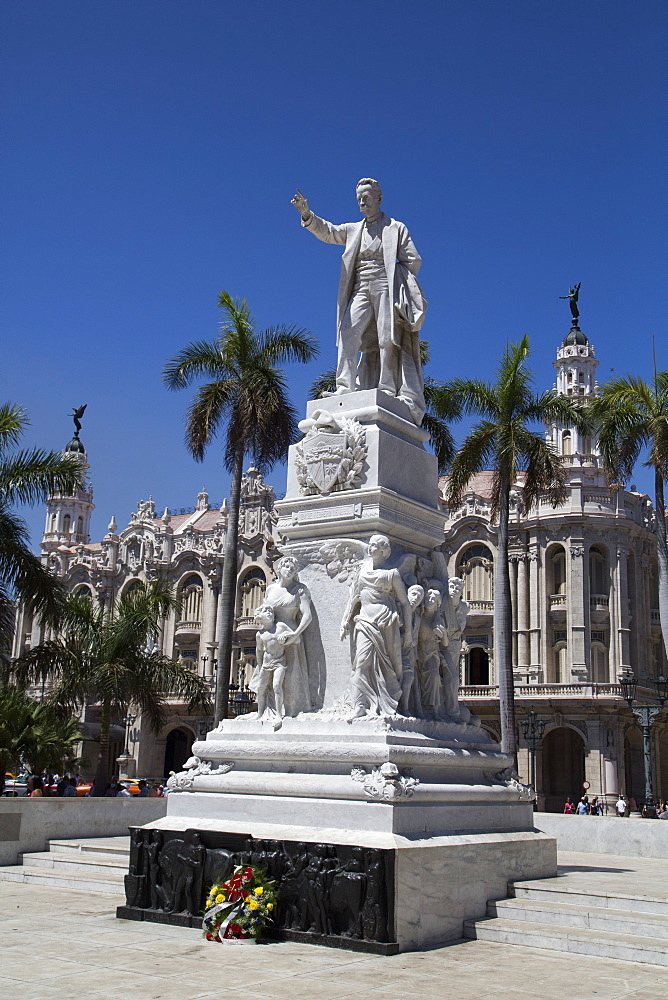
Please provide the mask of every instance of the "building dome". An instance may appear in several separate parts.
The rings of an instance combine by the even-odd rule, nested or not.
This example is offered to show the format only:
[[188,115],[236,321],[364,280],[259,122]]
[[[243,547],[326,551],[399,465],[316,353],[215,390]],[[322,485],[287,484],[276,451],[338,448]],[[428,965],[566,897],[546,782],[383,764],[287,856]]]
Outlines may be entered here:
[[86,453],[83,445],[79,438],[74,436],[66,446],[65,450],[65,454],[72,454],[85,456]]
[[564,339],[562,346],[565,347],[576,345],[588,345],[589,342],[587,336],[582,332],[580,328],[573,326]]

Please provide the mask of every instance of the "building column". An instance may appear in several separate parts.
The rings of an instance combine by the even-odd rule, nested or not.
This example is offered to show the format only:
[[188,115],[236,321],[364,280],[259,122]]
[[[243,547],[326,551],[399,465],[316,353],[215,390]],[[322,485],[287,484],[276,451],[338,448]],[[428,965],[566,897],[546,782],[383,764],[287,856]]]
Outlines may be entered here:
[[628,550],[622,546],[617,546],[617,565],[618,585],[617,590],[619,605],[618,629],[619,633],[619,668],[623,671],[630,668],[630,621],[628,591]]
[[205,655],[204,670],[204,676],[209,679],[213,674],[214,669],[213,662],[217,646],[216,639],[217,611],[218,601],[217,584],[220,578],[217,571],[211,571],[207,576],[206,590],[203,605],[202,638],[200,649],[200,658]]
[[509,557],[509,568],[511,591],[512,632],[512,664],[514,669],[518,663],[518,647],[517,618],[518,596],[517,562],[518,556],[512,553]]
[[526,554],[522,554],[519,558],[517,564],[517,619],[518,641],[518,652],[517,663],[518,667],[527,670],[529,665],[528,606],[528,567]]
[[539,614],[541,593],[543,589],[540,585],[540,559],[537,545],[533,545],[527,555],[529,575],[529,614],[530,670],[537,682],[543,682],[545,678],[540,655],[540,627]]
[[584,559],[585,549],[582,538],[576,538],[572,536],[569,545],[571,567],[567,566],[568,579],[567,624],[570,632],[569,649],[571,668],[571,675],[573,683],[585,683],[587,679],[587,668],[585,646],[586,623],[588,618],[585,607],[586,593],[584,573]]

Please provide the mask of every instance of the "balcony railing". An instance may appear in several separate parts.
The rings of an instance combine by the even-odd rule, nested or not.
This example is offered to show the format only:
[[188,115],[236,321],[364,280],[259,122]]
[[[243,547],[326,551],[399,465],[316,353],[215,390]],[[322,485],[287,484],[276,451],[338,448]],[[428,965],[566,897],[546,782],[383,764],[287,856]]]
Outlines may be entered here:
[[182,620],[175,623],[175,636],[194,635],[201,632],[201,621],[194,621]]
[[237,629],[242,629],[257,628],[254,615],[248,615],[244,616],[236,616],[236,625]]
[[486,612],[493,613],[494,609],[494,602],[490,600],[471,600],[469,603],[471,611],[476,612]]
[[660,612],[657,610],[651,610],[650,614],[651,624],[660,624]]
[[598,595],[594,594],[590,596],[590,609],[603,610],[608,609],[609,605],[609,597],[606,595]]
[[[550,683],[540,684],[515,684],[515,697],[520,698],[602,698],[622,698],[621,686],[616,683],[574,683],[554,684]],[[460,686],[459,691],[460,698],[464,700],[497,700],[499,696],[499,688],[495,685],[488,686]]]
[[566,608],[566,595],[558,594],[550,595],[549,602],[550,600],[550,609],[552,610]]

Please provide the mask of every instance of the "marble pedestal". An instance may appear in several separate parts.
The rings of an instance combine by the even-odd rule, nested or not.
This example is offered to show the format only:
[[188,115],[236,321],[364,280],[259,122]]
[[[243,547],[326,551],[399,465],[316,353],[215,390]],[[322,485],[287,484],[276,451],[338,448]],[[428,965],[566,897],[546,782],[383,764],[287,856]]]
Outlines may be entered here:
[[275,933],[295,939],[384,953],[430,946],[462,937],[464,920],[484,916],[487,900],[506,897],[508,881],[556,875],[556,841],[533,829],[532,795],[509,771],[512,762],[476,723],[369,715],[351,722],[352,640],[340,640],[341,621],[350,595],[350,584],[373,534],[387,535],[391,548],[386,567],[399,570],[400,578],[448,593],[444,561],[434,552],[443,540],[443,515],[439,508],[436,458],[423,448],[427,434],[415,426],[404,403],[374,389],[308,403],[304,440],[290,450],[286,498],[277,504],[282,551],[296,560],[300,584],[307,585],[313,617],[302,636],[312,711],[282,719],[252,715],[226,721],[193,746],[193,756],[182,773],[172,776],[166,818],[133,833],[126,906],[118,910],[123,918],[197,924],[207,888],[239,863],[265,866],[280,888]]
[[[167,817],[134,833],[135,852],[128,884],[128,904],[118,910],[119,917],[197,925],[199,916],[178,893],[183,881],[172,860],[195,850],[200,868],[199,899],[214,878],[223,857],[235,863],[257,863],[267,867],[288,899],[295,895],[302,903],[285,903],[273,932],[280,937],[385,954],[437,945],[462,936],[464,920],[483,917],[488,899],[506,898],[509,880],[548,877],[556,874],[556,841],[533,829],[532,794],[505,773],[511,760],[476,726],[394,718],[349,722],[326,712],[285,721],[279,733],[251,716],[229,721],[192,747],[195,755],[186,770],[171,780]],[[155,842],[159,857],[155,864],[145,861]]]

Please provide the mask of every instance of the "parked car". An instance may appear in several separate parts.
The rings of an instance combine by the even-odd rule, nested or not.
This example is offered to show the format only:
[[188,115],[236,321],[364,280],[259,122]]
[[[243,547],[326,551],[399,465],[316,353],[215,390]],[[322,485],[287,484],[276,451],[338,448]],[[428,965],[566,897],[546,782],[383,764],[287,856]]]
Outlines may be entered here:
[[2,794],[6,797],[14,797],[27,795],[27,778],[23,776],[18,777],[7,771],[5,777],[5,786]]

